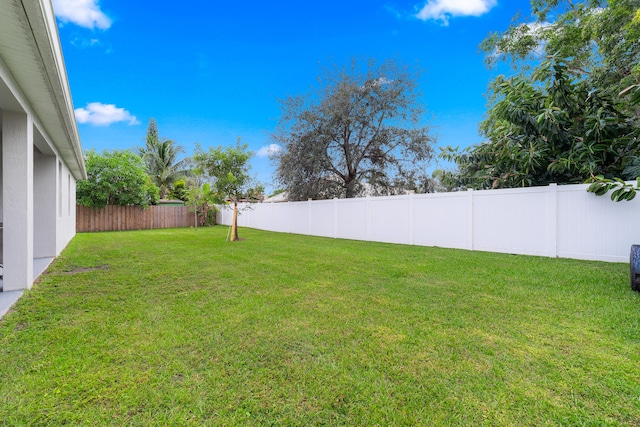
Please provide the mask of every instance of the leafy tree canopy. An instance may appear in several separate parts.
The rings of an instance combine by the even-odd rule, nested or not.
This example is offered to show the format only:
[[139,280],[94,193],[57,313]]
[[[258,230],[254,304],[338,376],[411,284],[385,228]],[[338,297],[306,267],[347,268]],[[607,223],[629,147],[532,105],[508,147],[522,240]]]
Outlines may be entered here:
[[88,178],[77,183],[77,202],[86,207],[99,208],[109,205],[138,206],[145,208],[150,205],[158,203],[159,195],[159,190],[151,181],[146,171],[144,163],[140,157],[128,150],[120,151],[104,151],[101,155],[93,149],[85,153],[85,162]]
[[483,43],[490,64],[500,60],[511,60],[518,73],[511,77],[498,76],[491,86],[490,108],[480,128],[487,141],[463,151],[450,147],[444,149],[441,156],[458,164],[458,173],[448,177],[459,185],[475,188],[490,188],[581,182],[595,175],[633,179],[640,174],[639,147],[640,141],[639,112],[631,97],[620,95],[626,91],[635,93],[640,73],[640,23],[637,18],[640,2],[631,0],[574,2],[555,0],[531,0],[534,22],[513,24],[504,34],[491,34]]
[[418,100],[416,73],[391,61],[379,63],[372,59],[364,63],[353,60],[350,67],[329,69],[321,76],[319,88],[305,96],[292,96],[282,100],[282,117],[272,138],[282,149],[273,156],[277,163],[277,180],[289,193],[289,200],[319,199],[337,197],[356,197],[366,190],[379,194],[391,194],[409,189],[419,191],[428,180],[423,170],[432,156],[433,137],[429,135],[429,129],[421,125],[424,111]]
[[204,174],[211,183],[191,190],[190,197],[190,203],[196,204],[204,198],[206,203],[211,201],[217,204],[224,204],[230,201],[234,206],[234,213],[232,222],[231,241],[238,240],[237,225],[238,204],[241,200],[250,198],[258,192],[262,193],[263,189],[251,178],[249,161],[253,154],[248,148],[247,144],[241,144],[239,139],[235,146],[210,148],[207,152],[197,145],[193,158],[197,173]]
[[584,1],[558,0],[531,0],[532,19],[525,23],[517,18],[505,33],[492,33],[485,40],[481,46],[486,53],[488,63],[492,64],[500,60],[511,60],[515,66],[522,70],[530,69],[549,56],[563,59],[572,77],[589,79],[592,86],[607,91],[609,95],[616,95],[625,88],[637,82],[640,62],[640,2],[636,0],[588,0]]
[[198,224],[198,217],[200,217],[202,221],[202,225],[214,225],[214,217],[216,210],[215,204],[216,202],[216,196],[209,183],[204,183],[201,185],[192,184],[187,190],[186,188],[184,195],[186,204],[194,213],[196,228]]
[[255,182],[250,174],[250,168],[249,161],[253,154],[248,148],[248,144],[241,144],[239,139],[235,146],[211,148],[205,152],[200,146],[196,146],[195,152],[193,157],[198,171],[206,175],[206,180],[210,181],[212,192],[216,194],[216,203],[220,204],[225,203],[229,200],[233,202],[237,202],[247,197],[247,194],[251,189]]

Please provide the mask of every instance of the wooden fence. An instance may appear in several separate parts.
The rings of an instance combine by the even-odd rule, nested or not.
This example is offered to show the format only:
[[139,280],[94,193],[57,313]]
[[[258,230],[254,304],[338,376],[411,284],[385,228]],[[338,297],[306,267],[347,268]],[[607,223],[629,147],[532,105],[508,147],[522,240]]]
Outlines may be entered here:
[[114,231],[167,228],[188,227],[194,226],[195,221],[194,213],[189,211],[186,206],[151,206],[144,210],[138,207],[120,206],[108,206],[104,208],[94,209],[76,205],[76,232]]

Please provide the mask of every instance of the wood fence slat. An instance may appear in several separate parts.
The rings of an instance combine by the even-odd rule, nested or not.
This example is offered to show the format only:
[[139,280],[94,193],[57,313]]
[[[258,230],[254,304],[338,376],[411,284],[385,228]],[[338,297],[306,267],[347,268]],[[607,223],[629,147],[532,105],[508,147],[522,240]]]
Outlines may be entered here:
[[77,204],[76,209],[76,232],[113,231],[164,228],[191,227],[195,226],[194,215],[186,206],[152,206],[144,210],[138,207],[126,206],[109,206],[99,209],[91,209]]

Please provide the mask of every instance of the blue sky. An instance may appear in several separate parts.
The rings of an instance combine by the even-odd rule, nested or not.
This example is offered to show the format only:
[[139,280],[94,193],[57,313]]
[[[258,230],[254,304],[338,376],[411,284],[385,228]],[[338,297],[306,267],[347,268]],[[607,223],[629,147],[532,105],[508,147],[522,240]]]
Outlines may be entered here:
[[[439,145],[468,146],[479,142],[478,125],[486,109],[485,93],[489,82],[499,71],[486,69],[478,44],[491,32],[505,30],[519,11],[526,17],[530,10],[527,0],[358,0],[346,1],[326,0],[321,2],[261,1],[232,2],[215,0],[168,1],[134,0],[53,0],[83,149],[126,149],[142,145],[149,119],[153,117],[158,123],[160,136],[172,139],[184,147],[187,155],[191,154],[196,142],[204,147],[234,144],[239,136],[255,152],[262,154],[270,143],[269,136],[281,116],[278,99],[309,92],[324,67],[346,64],[352,57],[386,59],[391,58],[407,64],[417,64],[424,70],[419,81],[422,102],[428,111],[427,122],[437,136]],[[273,186],[273,167],[266,156],[258,155],[252,159],[252,172],[271,190]]]

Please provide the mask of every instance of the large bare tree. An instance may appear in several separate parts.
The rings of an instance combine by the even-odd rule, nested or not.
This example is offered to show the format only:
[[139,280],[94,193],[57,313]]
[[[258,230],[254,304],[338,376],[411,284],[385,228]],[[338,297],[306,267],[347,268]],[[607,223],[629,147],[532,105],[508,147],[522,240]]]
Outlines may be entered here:
[[432,157],[434,139],[423,122],[424,110],[418,99],[416,71],[390,60],[379,63],[372,59],[362,62],[353,59],[349,66],[341,68],[334,67],[325,71],[319,80],[320,86],[305,96],[291,96],[282,100],[282,117],[271,139],[282,148],[272,156],[277,161],[277,180],[289,193],[289,200],[321,199],[336,197],[350,198],[365,194],[394,194],[409,190],[425,192],[430,181],[424,169]]

